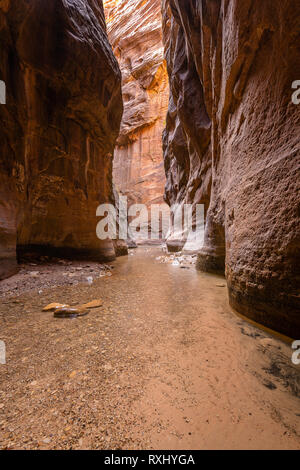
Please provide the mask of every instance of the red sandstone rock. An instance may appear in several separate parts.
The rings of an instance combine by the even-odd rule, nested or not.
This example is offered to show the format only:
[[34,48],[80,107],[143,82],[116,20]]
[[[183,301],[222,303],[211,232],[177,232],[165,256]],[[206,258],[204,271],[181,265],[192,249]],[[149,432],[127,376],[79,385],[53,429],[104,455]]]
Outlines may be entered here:
[[108,35],[122,71],[124,111],[120,135],[117,142],[114,165],[114,182],[118,190],[129,198],[129,203],[141,203],[149,205],[153,203],[162,203],[165,183],[161,140],[168,104],[169,93],[168,80],[164,58],[162,39],[161,10],[161,0],[147,0],[142,2],[134,0],[104,0],[108,27]]
[[292,0],[278,1],[240,0],[163,0],[164,37],[171,91],[171,96],[164,141],[165,164],[167,176],[166,199],[171,206],[186,203],[204,203],[207,211],[205,245],[198,257],[198,268],[207,271],[226,271],[231,305],[243,314],[293,337],[300,337],[299,270],[299,203],[300,119],[299,108],[291,102],[292,82],[300,77],[300,3]]
[[116,255],[112,241],[101,242],[96,236],[96,208],[101,203],[113,201],[112,180],[113,149],[118,135],[122,113],[121,74],[107,37],[102,2],[93,0],[52,0],[47,2],[40,0],[0,0],[0,78],[7,83],[7,105],[0,105],[0,137],[1,145],[0,168],[0,279],[14,272],[16,268],[16,243],[20,253],[31,251],[98,259],[112,259]]

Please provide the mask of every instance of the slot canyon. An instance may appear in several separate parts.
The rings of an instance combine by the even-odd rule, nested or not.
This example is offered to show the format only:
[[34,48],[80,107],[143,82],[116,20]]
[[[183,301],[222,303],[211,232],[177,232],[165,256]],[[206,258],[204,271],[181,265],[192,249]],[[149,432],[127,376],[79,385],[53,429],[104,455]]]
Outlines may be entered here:
[[[300,152],[300,3],[291,0],[39,0],[0,0],[0,445],[0,450],[222,450],[300,450],[300,273],[299,174]],[[154,206],[169,214],[171,223],[165,233],[159,220],[155,242],[150,235],[155,225],[151,217]],[[129,211],[122,215],[118,202],[126,197],[129,208],[136,204],[141,227],[132,231],[134,216]],[[173,224],[188,206],[193,212],[188,226]],[[98,225],[107,216],[107,232],[101,238]],[[199,207],[203,208],[203,224],[194,219]],[[113,219],[108,218],[109,207],[113,207]],[[115,236],[111,236],[111,223],[115,224]]]
[[108,35],[122,72],[122,85],[124,109],[120,132],[116,145],[114,159],[114,182],[118,191],[123,195],[128,197],[129,204],[144,204],[149,207],[153,204],[163,204],[165,181],[162,144],[162,133],[166,123],[169,95],[169,89],[162,37],[161,4],[160,0],[140,2],[137,10],[137,1],[116,1],[112,0],[104,2],[108,26]]

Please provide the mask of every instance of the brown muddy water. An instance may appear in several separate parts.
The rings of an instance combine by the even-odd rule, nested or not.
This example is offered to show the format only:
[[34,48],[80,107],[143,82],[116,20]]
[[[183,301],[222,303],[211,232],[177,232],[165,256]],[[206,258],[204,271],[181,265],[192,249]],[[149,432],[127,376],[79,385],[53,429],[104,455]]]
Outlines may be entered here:
[[[160,248],[141,247],[113,263],[112,275],[100,277],[95,265],[43,266],[26,268],[22,273],[3,284],[0,311],[0,340],[5,341],[7,352],[6,365],[0,365],[0,448],[9,449],[291,449],[300,449],[299,366],[292,365],[290,345],[238,317],[229,307],[224,278],[197,272],[193,265],[180,266],[162,262],[156,258],[165,255]],[[90,311],[88,316],[75,319],[56,319],[51,312],[42,312],[43,307],[52,302],[68,303],[73,306],[99,298],[103,299],[103,307]],[[54,286],[46,279],[69,279],[68,268],[77,272],[74,283]],[[90,286],[86,281],[87,272],[92,272],[95,281]],[[35,270],[40,274],[28,275],[28,269]]]

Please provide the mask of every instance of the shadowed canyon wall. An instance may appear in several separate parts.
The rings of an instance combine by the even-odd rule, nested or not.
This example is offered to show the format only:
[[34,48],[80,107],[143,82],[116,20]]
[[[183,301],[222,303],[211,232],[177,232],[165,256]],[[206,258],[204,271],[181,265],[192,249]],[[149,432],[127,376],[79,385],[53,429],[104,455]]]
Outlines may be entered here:
[[120,134],[115,152],[114,169],[114,182],[118,190],[128,197],[129,203],[142,203],[147,205],[163,202],[165,179],[161,138],[164,127],[168,104],[169,88],[162,39],[161,0],[109,0],[104,2],[108,27],[108,35],[122,72],[122,85],[124,105],[124,112]]
[[[226,273],[231,306],[253,319],[293,337],[300,337],[299,258],[299,215],[300,107],[292,103],[292,82],[300,78],[300,3],[292,0],[275,1],[269,0],[163,0],[163,25],[165,49],[171,90],[171,96],[164,139],[164,155],[167,178],[166,199],[171,206],[187,203],[203,203],[206,209],[205,244],[198,256],[198,268],[205,271]],[[175,240],[170,237],[169,243],[174,249]]]
[[16,271],[16,246],[21,254],[28,252],[52,253],[98,259],[111,259],[116,255],[112,241],[101,242],[96,236],[96,208],[101,203],[113,201],[112,180],[113,149],[119,130],[122,115],[121,74],[107,37],[103,6],[101,1],[91,0],[48,0],[0,0],[0,79],[5,81],[7,89],[7,105],[0,105],[0,136],[1,144],[0,167],[0,279]]

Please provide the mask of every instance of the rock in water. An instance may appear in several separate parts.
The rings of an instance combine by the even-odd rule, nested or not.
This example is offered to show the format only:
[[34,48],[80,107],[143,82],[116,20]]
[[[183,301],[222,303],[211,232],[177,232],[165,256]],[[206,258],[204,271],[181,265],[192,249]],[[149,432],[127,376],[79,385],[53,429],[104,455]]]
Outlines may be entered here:
[[259,322],[293,337],[300,337],[299,256],[299,241],[300,237],[299,210],[300,116],[299,107],[292,103],[292,82],[300,77],[300,1],[288,0],[284,2],[269,0],[230,0],[163,0],[163,29],[171,92],[167,123],[163,138],[165,166],[167,175],[166,200],[172,208],[181,207],[185,203],[204,204],[207,214],[205,244],[198,257],[198,268],[207,271],[226,273],[229,289],[230,302],[238,311]]
[[122,114],[121,74],[107,37],[102,1],[86,0],[52,0],[47,2],[40,0],[7,0],[0,2],[0,78],[6,83],[7,104],[0,106],[0,280],[16,272],[16,245],[20,254],[37,253],[106,260],[115,258],[115,251],[111,240],[101,241],[96,236],[96,209],[100,203],[109,203],[113,198],[111,177],[114,147],[119,131]]
[[61,318],[75,318],[75,317],[87,315],[89,309],[95,309],[100,307],[103,305],[103,301],[100,299],[96,299],[92,301],[81,305],[77,307],[70,307],[68,304],[52,303],[43,308],[43,312],[54,312],[54,316]]
[[54,317],[59,318],[75,318],[87,315],[89,313],[88,310],[81,309],[77,308],[64,307],[62,308],[57,308],[54,312]]

